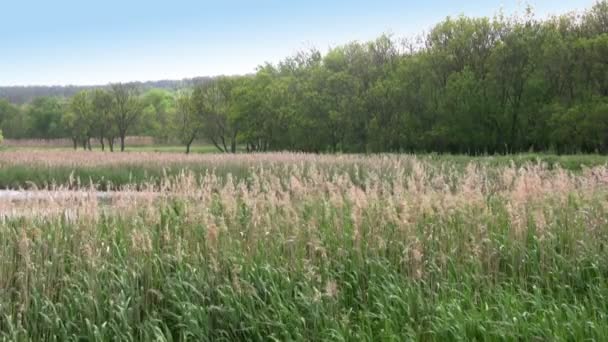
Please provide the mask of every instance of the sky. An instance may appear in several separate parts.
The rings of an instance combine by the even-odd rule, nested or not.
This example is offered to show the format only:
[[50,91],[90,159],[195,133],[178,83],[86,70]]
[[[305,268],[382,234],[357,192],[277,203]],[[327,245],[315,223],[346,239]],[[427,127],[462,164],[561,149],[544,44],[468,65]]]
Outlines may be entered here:
[[140,81],[251,73],[264,62],[275,63],[299,50],[315,47],[325,52],[329,47],[355,40],[364,41],[373,39],[384,33],[389,33],[396,37],[412,37],[427,31],[447,16],[492,16],[501,9],[506,13],[524,9],[527,2],[532,6],[539,17],[592,7],[594,0],[473,0],[466,1],[446,0],[377,0],[371,1],[349,0],[307,0],[176,0],[168,1],[146,0],[0,0],[0,86],[17,85],[91,85],[115,82]]

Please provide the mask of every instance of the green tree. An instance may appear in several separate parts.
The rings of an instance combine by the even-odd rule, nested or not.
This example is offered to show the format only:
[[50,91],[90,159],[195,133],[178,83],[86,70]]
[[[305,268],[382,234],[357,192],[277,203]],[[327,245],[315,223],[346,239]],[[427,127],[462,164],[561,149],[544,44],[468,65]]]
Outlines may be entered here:
[[94,128],[96,124],[94,117],[93,107],[91,101],[89,93],[85,91],[81,91],[73,96],[70,102],[70,112],[74,114],[72,129],[72,135],[73,139],[80,138],[83,149],[91,150],[91,139],[93,136]]
[[61,124],[62,117],[65,110],[65,104],[56,98],[46,97],[41,97],[35,99],[32,103],[27,106],[26,112],[30,122],[30,131],[29,136],[33,138],[46,139],[60,138],[66,136],[66,133]]
[[105,90],[98,89],[91,92],[91,103],[93,114],[93,134],[98,140],[101,146],[102,151],[105,151],[105,141],[107,140],[111,153],[114,151],[114,144],[117,131],[115,121],[113,115],[113,98],[111,93]]
[[219,151],[225,153],[236,152],[238,129],[238,123],[234,118],[232,95],[234,84],[234,79],[227,77],[221,77],[214,82],[196,87],[193,92],[192,97],[192,101],[195,112],[202,113],[204,122],[203,129],[204,136],[210,140]]
[[145,109],[143,115],[145,118],[139,128],[140,132],[145,135],[153,136],[157,142],[164,143],[168,143],[172,133],[167,128],[171,123],[176,112],[176,105],[174,95],[168,91],[161,89],[151,89],[144,94],[142,99],[143,105]]
[[191,146],[194,141],[201,133],[203,129],[203,118],[205,114],[206,106],[203,105],[195,106],[191,92],[183,91],[178,94],[175,102],[176,104],[176,109],[174,117],[174,132],[180,142],[186,146],[186,154],[190,153]]
[[111,85],[111,94],[113,98],[113,107],[112,114],[120,141],[120,149],[123,153],[125,149],[125,141],[127,134],[138,122],[143,112],[143,106],[138,96],[136,87],[131,84],[116,83]]
[[21,112],[20,108],[12,104],[6,100],[0,99],[0,128],[5,134],[7,138],[24,138],[28,136],[30,129],[29,124],[27,120],[27,116]]

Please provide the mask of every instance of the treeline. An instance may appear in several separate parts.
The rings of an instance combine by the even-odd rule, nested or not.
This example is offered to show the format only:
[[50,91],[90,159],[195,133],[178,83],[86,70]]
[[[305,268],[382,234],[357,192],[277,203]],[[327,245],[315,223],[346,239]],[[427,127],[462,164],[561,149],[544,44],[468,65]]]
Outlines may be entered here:
[[[79,86],[70,85],[66,86],[14,86],[0,87],[0,99],[5,99],[14,104],[23,104],[28,103],[39,97],[53,97],[68,98],[79,92],[97,89],[107,89],[108,86],[95,85],[87,86]],[[210,77],[197,77],[178,80],[166,80],[139,82],[133,83],[142,90],[157,89],[163,89],[171,91],[188,87],[192,87],[201,84],[210,82],[214,79]]]
[[[602,0],[586,11],[539,20],[529,11],[522,15],[498,15],[493,18],[449,18],[440,23],[421,39],[397,41],[386,35],[367,43],[354,42],[334,48],[324,55],[316,50],[302,52],[275,65],[265,64],[254,75],[217,78],[212,82],[171,93],[155,90],[140,95],[132,85],[114,85],[107,89],[79,93],[62,106],[57,99],[40,98],[20,110],[6,103],[0,105],[0,124],[7,138],[19,131],[31,138],[71,136],[76,143],[97,137],[111,145],[126,134],[150,133],[162,141],[178,140],[188,148],[196,139],[205,138],[223,152],[234,152],[239,144],[249,151],[287,150],[313,152],[394,152],[507,153],[524,151],[587,152],[608,152],[608,1]],[[3,112],[13,112],[8,120]]]

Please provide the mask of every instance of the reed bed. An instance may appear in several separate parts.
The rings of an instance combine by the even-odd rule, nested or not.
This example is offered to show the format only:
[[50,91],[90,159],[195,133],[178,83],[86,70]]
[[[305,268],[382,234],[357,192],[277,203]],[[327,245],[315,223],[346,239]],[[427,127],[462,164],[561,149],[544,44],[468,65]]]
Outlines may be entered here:
[[[472,163],[461,166],[409,156],[320,156],[293,154],[270,154],[253,156],[161,156],[166,163],[207,163],[210,167],[203,173],[186,168],[143,186],[125,185],[109,200],[100,202],[95,185],[76,181],[70,186],[57,185],[53,192],[77,188],[80,195],[39,197],[34,201],[0,201],[0,211],[13,213],[0,217],[0,337],[9,340],[390,340],[602,340],[608,333],[608,166],[595,166],[575,172],[538,163],[491,165]],[[131,154],[119,163],[143,162],[145,155]],[[235,165],[244,172],[237,177],[221,165]],[[65,163],[91,163],[78,157]]]
[[510,156],[471,157],[467,156],[447,156],[431,154],[418,156],[397,154],[373,155],[319,155],[296,153],[272,153],[228,155],[224,154],[196,154],[140,152],[117,153],[81,151],[40,150],[0,151],[0,189],[50,189],[61,186],[79,189],[85,183],[87,187],[95,186],[97,190],[118,190],[125,186],[130,187],[136,185],[146,189],[152,182],[158,187],[167,176],[175,176],[185,170],[201,175],[210,172],[223,177],[230,173],[234,179],[249,178],[253,170],[262,167],[274,167],[275,171],[287,165],[291,166],[296,165],[302,169],[308,169],[313,166],[331,174],[347,172],[354,182],[358,182],[369,172],[384,178],[394,176],[396,170],[409,170],[410,161],[414,160],[430,165],[450,168],[449,172],[463,172],[470,163],[490,169],[501,168],[506,166],[519,167],[529,164],[543,164],[547,169],[559,168],[579,172],[585,169],[607,165],[608,160],[605,156],[595,155],[579,155],[563,156],[536,154],[525,154]]
[[164,167],[172,165],[187,166],[202,164],[217,168],[226,165],[231,165],[248,167],[264,164],[314,164],[318,166],[327,165],[335,166],[356,164],[362,166],[375,166],[379,169],[395,166],[395,162],[400,162],[416,159],[433,163],[439,163],[465,166],[471,163],[483,164],[491,166],[508,166],[512,163],[519,167],[529,163],[543,162],[550,168],[557,166],[568,169],[578,170],[584,167],[602,166],[608,164],[608,158],[601,155],[570,155],[534,154],[504,155],[473,157],[462,155],[440,155],[434,154],[420,155],[398,154],[375,154],[371,155],[353,154],[330,155],[326,154],[313,154],[285,152],[238,154],[198,154],[139,152],[115,153],[96,151],[76,151],[54,150],[28,150],[6,151],[0,153],[0,168],[15,166],[79,167],[104,167],[115,166],[124,167],[145,165],[149,167]]
[[288,153],[246,154],[231,155],[223,154],[192,154],[139,152],[119,153],[55,151],[7,151],[0,154],[0,188],[53,188],[59,186],[68,186],[74,189],[74,185],[86,184],[102,190],[117,190],[124,186],[130,187],[135,184],[142,187],[149,187],[152,182],[158,187],[167,176],[176,176],[186,169],[200,176],[210,172],[223,176],[230,174],[235,178],[246,178],[250,176],[251,170],[262,166],[267,167],[290,165],[296,165],[304,169],[314,166],[325,169],[331,173],[346,171],[353,173],[356,167],[362,172],[375,171],[384,173],[402,164],[407,164],[413,156],[382,155],[367,157],[360,155],[347,155],[337,156]]

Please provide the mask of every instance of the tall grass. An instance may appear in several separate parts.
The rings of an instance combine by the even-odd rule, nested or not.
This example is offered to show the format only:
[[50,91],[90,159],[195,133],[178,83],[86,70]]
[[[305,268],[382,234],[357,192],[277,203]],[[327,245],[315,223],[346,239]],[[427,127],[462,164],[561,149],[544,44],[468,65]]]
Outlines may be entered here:
[[539,164],[487,166],[472,162],[462,167],[413,158],[359,157],[359,164],[344,168],[344,159],[308,156],[272,156],[274,163],[241,166],[249,171],[240,178],[228,172],[185,172],[166,176],[149,186],[150,192],[136,192],[127,187],[103,204],[95,196],[51,197],[33,202],[3,203],[0,226],[0,335],[7,340],[434,340],[603,340],[608,332],[608,251],[608,166],[599,166],[575,172]]
[[133,185],[148,186],[151,182],[159,186],[165,176],[174,176],[186,169],[201,176],[210,171],[222,177],[229,174],[238,179],[250,177],[252,172],[261,166],[281,168],[286,165],[296,165],[304,169],[319,168],[330,173],[347,172],[356,183],[369,172],[376,174],[384,178],[393,176],[396,170],[403,167],[407,169],[410,160],[417,160],[434,166],[454,169],[462,171],[471,163],[488,168],[498,168],[512,165],[519,167],[530,163],[534,164],[543,163],[548,169],[561,168],[578,172],[586,168],[607,165],[608,157],[597,155],[580,155],[562,156],[539,154],[524,154],[508,156],[474,157],[459,155],[441,155],[433,154],[416,156],[408,155],[316,155],[292,153],[243,154],[236,155],[212,154],[186,155],[182,153],[164,153],[142,152],[114,153],[50,150],[29,151],[0,151],[0,189],[32,188],[30,187],[44,188],[73,185],[71,180],[78,179],[84,184],[92,184],[100,190],[114,190],[124,186]]

